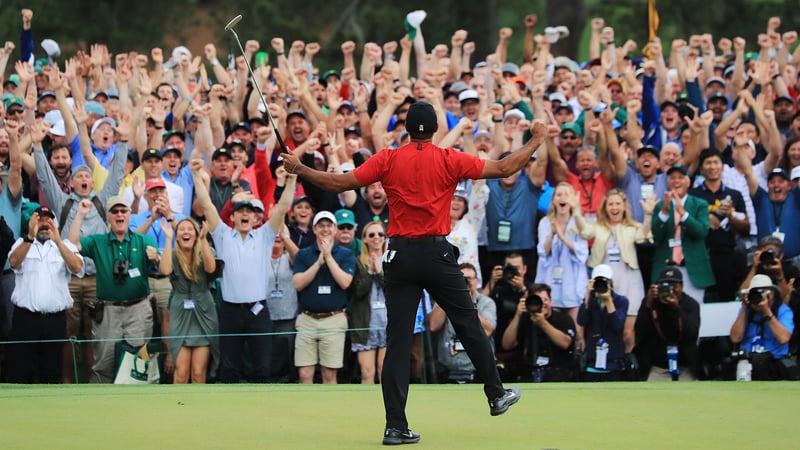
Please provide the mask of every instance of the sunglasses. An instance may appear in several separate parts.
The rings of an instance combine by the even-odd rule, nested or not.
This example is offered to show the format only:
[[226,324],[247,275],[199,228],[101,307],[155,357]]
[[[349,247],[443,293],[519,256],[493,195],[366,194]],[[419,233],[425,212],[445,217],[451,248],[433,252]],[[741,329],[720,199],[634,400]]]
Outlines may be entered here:
[[110,214],[114,215],[121,214],[125,214],[129,212],[129,209],[125,208],[116,208],[111,210],[110,209]]
[[561,139],[568,140],[576,140],[580,138],[576,135],[563,135],[562,134]]
[[617,94],[622,93],[622,90],[620,89],[612,89],[608,90],[613,94]]
[[387,235],[383,232],[371,232],[367,234],[368,239],[369,238],[373,238],[377,236],[380,237],[384,237]]
[[12,115],[21,114],[23,113],[23,109],[9,109],[7,112],[8,115]]
[[354,226],[350,225],[341,225],[337,227],[339,228],[337,229],[342,230],[350,230],[354,229]]

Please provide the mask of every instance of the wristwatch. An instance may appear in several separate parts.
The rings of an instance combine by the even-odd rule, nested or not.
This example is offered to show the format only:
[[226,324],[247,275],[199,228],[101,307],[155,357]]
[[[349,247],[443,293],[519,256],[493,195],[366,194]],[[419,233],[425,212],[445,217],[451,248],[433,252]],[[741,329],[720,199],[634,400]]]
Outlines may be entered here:
[[34,241],[35,240],[27,236],[29,235],[24,235],[23,238],[23,242],[29,243],[33,243]]

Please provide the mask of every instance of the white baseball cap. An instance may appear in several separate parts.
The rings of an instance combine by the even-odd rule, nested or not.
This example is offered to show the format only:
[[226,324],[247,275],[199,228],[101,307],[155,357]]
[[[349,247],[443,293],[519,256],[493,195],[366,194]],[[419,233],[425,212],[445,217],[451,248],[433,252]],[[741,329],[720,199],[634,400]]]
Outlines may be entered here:
[[594,268],[591,275],[591,279],[595,279],[601,277],[611,280],[613,280],[613,273],[612,269],[609,265],[605,264],[600,264]]
[[319,221],[325,219],[330,220],[336,227],[337,223],[335,215],[329,211],[319,211],[314,217],[313,221],[312,226],[316,226]]

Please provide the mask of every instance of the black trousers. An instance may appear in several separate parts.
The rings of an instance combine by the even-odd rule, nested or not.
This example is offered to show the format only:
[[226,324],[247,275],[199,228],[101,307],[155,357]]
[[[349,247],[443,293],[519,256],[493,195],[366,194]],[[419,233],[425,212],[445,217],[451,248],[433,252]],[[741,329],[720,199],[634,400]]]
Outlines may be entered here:
[[491,346],[479,321],[477,311],[471,300],[465,279],[458,267],[456,249],[442,238],[422,238],[418,239],[390,239],[388,250],[384,263],[387,316],[387,349],[382,372],[382,386],[386,415],[386,427],[404,430],[408,428],[405,408],[408,394],[410,374],[410,354],[416,313],[423,289],[427,290],[440,307],[444,309],[474,366],[478,377],[484,381],[484,391],[487,399],[492,400],[504,394]]
[[[63,354],[64,342],[32,342],[30,343],[8,345],[7,381],[11,383],[61,383],[62,379]],[[13,320],[9,337],[10,341],[28,341],[61,340],[65,339],[66,329],[66,315],[64,311],[47,314],[36,313],[14,305]]]
[[[266,303],[263,299],[260,303],[265,307],[255,316],[251,310],[253,303],[243,304],[230,303],[223,301],[219,310],[219,328],[221,336],[220,341],[221,365],[219,379],[220,383],[239,383],[243,378],[244,371],[243,348],[247,345],[251,359],[252,375],[248,377],[248,381],[256,383],[265,383],[269,381],[272,340],[272,336],[263,334],[272,332],[272,323]],[[260,334],[252,336],[246,334]]]

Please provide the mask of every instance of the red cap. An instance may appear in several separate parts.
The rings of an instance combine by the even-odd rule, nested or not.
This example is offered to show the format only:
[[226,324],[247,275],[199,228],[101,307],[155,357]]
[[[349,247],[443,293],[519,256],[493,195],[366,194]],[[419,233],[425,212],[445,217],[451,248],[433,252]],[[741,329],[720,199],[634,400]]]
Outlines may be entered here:
[[158,177],[159,178],[153,178],[146,180],[145,189],[147,191],[151,190],[151,189],[160,187],[162,188],[166,188],[166,184],[164,180],[162,178]]

